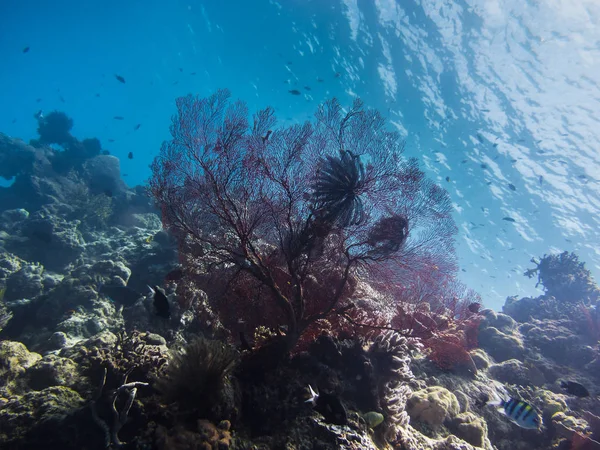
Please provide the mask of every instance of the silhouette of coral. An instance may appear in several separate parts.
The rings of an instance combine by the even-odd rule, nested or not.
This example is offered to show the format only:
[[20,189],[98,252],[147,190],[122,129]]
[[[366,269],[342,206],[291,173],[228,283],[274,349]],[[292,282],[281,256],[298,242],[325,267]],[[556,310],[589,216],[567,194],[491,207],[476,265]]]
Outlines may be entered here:
[[38,116],[38,125],[39,143],[44,145],[53,144],[65,145],[74,142],[75,138],[69,133],[73,126],[73,120],[67,116],[64,112],[54,111],[44,116]]
[[547,295],[555,297],[559,301],[567,303],[575,303],[596,304],[600,295],[600,290],[593,279],[589,270],[585,269],[585,262],[580,262],[578,257],[575,253],[566,251],[560,254],[544,255],[539,262],[534,258],[530,261],[537,265],[534,269],[528,269],[524,274],[529,278],[533,278],[537,273],[538,280],[536,287],[540,284],[542,284]]

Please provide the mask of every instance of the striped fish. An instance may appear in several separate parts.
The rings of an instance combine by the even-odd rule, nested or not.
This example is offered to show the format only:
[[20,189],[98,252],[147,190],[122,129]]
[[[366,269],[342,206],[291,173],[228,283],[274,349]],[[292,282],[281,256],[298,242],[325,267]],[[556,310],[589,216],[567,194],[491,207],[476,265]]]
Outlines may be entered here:
[[488,402],[487,405],[496,406],[500,412],[507,416],[511,421],[520,427],[527,429],[536,429],[540,426],[541,422],[540,416],[534,407],[523,401],[513,398],[506,400],[498,399]]

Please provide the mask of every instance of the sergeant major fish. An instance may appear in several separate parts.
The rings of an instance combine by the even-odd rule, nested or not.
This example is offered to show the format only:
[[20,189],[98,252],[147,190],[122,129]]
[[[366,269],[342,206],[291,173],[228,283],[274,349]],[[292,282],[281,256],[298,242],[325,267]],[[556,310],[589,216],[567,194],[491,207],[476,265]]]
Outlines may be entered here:
[[527,429],[538,429],[541,423],[541,419],[536,409],[524,401],[513,398],[507,399],[509,400],[496,399],[486,403],[491,406],[496,406],[501,413],[507,416],[507,418],[520,427]]

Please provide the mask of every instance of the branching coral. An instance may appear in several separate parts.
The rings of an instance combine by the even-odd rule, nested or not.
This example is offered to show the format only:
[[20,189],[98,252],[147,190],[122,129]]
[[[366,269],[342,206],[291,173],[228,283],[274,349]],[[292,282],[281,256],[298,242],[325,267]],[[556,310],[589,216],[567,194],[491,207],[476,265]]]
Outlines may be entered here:
[[[377,267],[384,262],[394,284],[405,284],[417,273],[439,272],[449,274],[455,271],[454,236],[456,229],[452,216],[452,203],[447,192],[425,177],[416,160],[403,158],[404,142],[399,134],[386,129],[385,119],[376,111],[368,109],[358,100],[345,110],[335,98],[319,107],[314,124],[276,128],[276,119],[272,107],[259,111],[250,123],[245,102],[229,102],[230,92],[222,90],[207,98],[189,96],[176,99],[178,114],[174,116],[171,128],[172,139],[163,144],[160,154],[153,162],[150,190],[161,211],[164,225],[178,237],[182,251],[200,248],[203,259],[220,278],[227,276],[220,297],[209,296],[213,308],[230,331],[238,325],[224,320],[221,305],[231,305],[230,299],[222,300],[242,284],[247,293],[235,297],[235,310],[255,310],[255,317],[242,317],[248,327],[283,327],[290,350],[305,332],[318,324],[347,312],[354,291],[351,280],[359,277],[368,282],[378,276]],[[198,287],[208,289],[207,277],[197,277]]]
[[550,255],[544,255],[539,262],[534,258],[530,261],[537,265],[535,268],[527,270],[524,274],[530,278],[534,277],[537,273],[538,280],[536,287],[540,284],[542,284],[548,296],[553,296],[559,301],[567,303],[575,303],[596,304],[600,296],[600,289],[595,283],[591,275],[590,271],[585,268],[585,262],[579,262],[578,256],[574,253],[566,251],[560,254]]

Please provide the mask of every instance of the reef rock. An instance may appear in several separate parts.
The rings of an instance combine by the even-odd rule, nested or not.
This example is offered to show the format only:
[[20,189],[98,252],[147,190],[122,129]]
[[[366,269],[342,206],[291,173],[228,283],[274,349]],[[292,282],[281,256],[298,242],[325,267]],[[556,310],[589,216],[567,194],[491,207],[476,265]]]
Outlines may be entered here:
[[525,351],[524,344],[518,332],[518,324],[509,316],[489,310],[485,310],[481,313],[484,315],[484,319],[480,325],[478,339],[479,346],[497,361],[501,362],[510,359],[523,359]]
[[454,418],[460,412],[460,407],[457,399],[455,395],[447,389],[440,386],[431,386],[424,389],[414,392],[407,402],[406,409],[411,419],[417,421],[425,423],[432,427],[438,427],[442,425],[445,420]]

